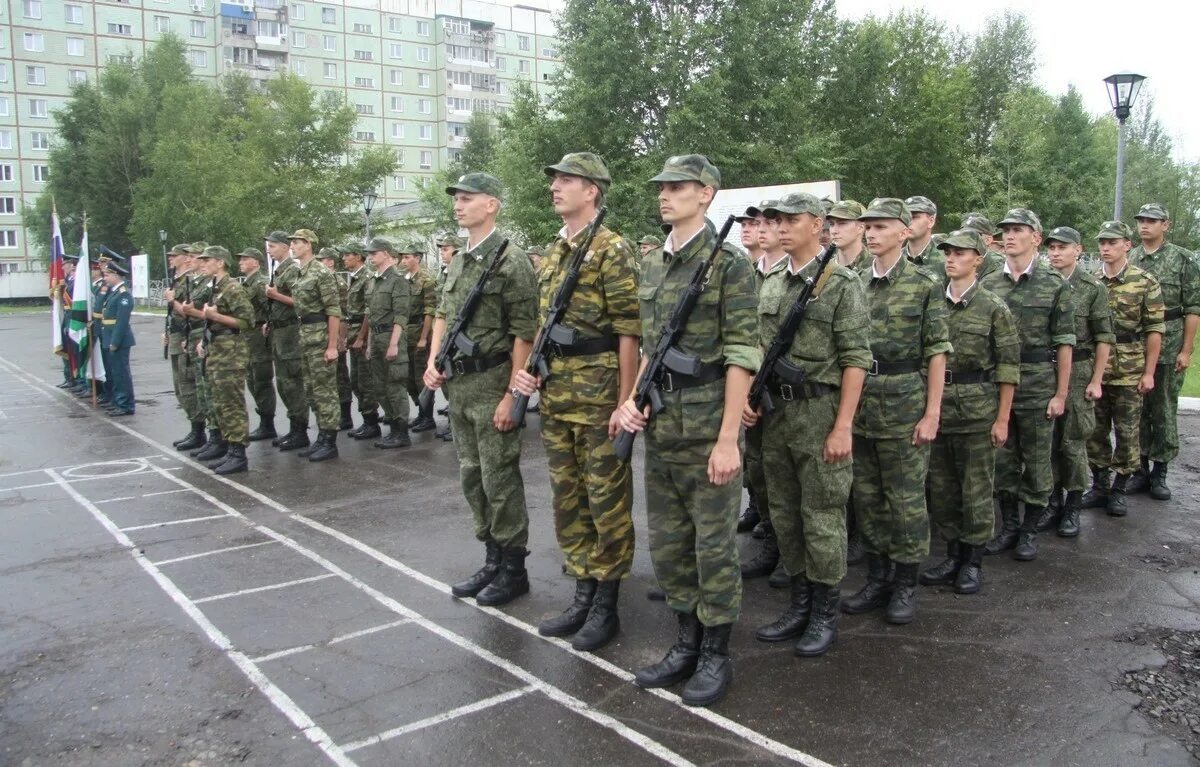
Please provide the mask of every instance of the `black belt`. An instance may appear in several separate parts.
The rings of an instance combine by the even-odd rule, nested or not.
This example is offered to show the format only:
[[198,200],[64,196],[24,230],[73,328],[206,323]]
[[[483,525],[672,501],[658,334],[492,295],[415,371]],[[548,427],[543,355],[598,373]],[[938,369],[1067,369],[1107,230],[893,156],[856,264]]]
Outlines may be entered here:
[[1117,343],[1137,343],[1143,341],[1143,337],[1141,334],[1133,333],[1119,333],[1115,335]]
[[170,333],[187,333],[187,326],[185,322],[181,320],[176,320],[172,319],[170,325]]
[[888,361],[873,359],[867,373],[872,376],[887,375],[895,375],[918,372],[922,369],[922,361],[912,360]]
[[454,359],[451,365],[456,375],[485,372],[498,367],[511,360],[509,352],[499,352],[494,354],[482,357],[462,357]]
[[272,329],[281,329],[293,326],[297,324],[297,321],[292,319],[287,319],[280,321],[270,322]]
[[1035,349],[1026,351],[1024,349],[1020,354],[1020,363],[1043,363],[1056,361],[1057,355],[1056,351],[1047,349]]
[[688,388],[693,388],[720,380],[725,376],[725,366],[720,363],[701,364],[698,374],[694,376],[664,371],[659,382],[661,391],[672,392]]
[[347,323],[355,324],[362,323],[365,318],[365,314],[359,314],[355,315],[349,315],[346,319]]
[[582,340],[574,344],[566,346],[550,343],[553,356],[560,357],[573,357],[588,356],[617,351],[619,347],[619,340],[617,336],[608,333],[608,335]]
[[1076,347],[1073,349],[1072,358],[1073,361],[1082,361],[1092,359],[1094,350]]
[[370,328],[373,333],[379,334],[390,333],[394,323],[390,322],[384,323],[374,323],[370,325]]
[[1164,321],[1172,321],[1181,319],[1183,316],[1182,308],[1176,308],[1174,309],[1169,309],[1164,312]]
[[817,382],[789,383],[784,382],[776,376],[772,376],[768,382],[768,391],[786,402],[811,399],[829,395],[839,391],[839,387]]
[[210,335],[215,338],[216,337],[228,335],[237,335],[241,333],[240,328],[234,328],[226,326],[217,327],[213,326],[209,331]]
[[992,372],[983,370],[964,370],[958,371],[946,370],[944,380],[946,385],[990,383],[993,379]]
[[320,313],[316,313],[314,314],[307,314],[299,316],[298,321],[303,325],[308,325],[322,323],[326,323],[327,319],[327,315]]

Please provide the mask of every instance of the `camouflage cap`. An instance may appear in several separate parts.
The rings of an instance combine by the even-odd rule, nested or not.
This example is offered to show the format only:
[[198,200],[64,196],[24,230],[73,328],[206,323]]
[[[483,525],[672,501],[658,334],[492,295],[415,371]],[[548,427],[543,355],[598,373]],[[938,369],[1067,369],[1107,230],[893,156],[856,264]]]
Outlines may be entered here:
[[205,247],[197,257],[201,259],[218,259],[228,267],[231,261],[231,255],[227,248],[217,245]]
[[915,195],[909,197],[904,201],[911,213],[925,213],[931,215],[937,215],[937,208],[934,202],[927,197],[919,195]]
[[957,248],[975,250],[980,256],[987,252],[986,244],[981,233],[973,228],[963,228],[952,232],[941,242],[937,245],[938,249],[943,251],[953,248]]
[[828,214],[828,218],[844,220],[858,220],[866,211],[865,207],[860,203],[851,199],[836,201]]
[[329,260],[333,262],[333,267],[336,271],[342,268],[342,261],[341,254],[338,249],[331,247],[322,247],[317,254],[317,258],[322,261]]
[[289,243],[295,240],[302,240],[307,242],[313,247],[318,246],[319,240],[316,234],[311,229],[298,229],[292,234],[288,236]]
[[1121,221],[1110,220],[1103,223],[1095,239],[1099,240],[1118,239],[1132,240],[1132,231],[1128,224]]
[[738,220],[753,218],[763,215],[765,209],[777,203],[778,199],[766,199],[748,207],[742,217],[738,218]]
[[662,239],[653,235],[647,235],[639,240],[639,245],[649,245],[653,247],[661,247],[663,243]]
[[610,174],[603,160],[597,155],[591,152],[579,152],[565,154],[557,164],[545,166],[543,170],[546,175],[553,177],[557,172],[589,179],[599,185],[605,190],[611,182]]
[[180,255],[189,255],[189,243],[181,243],[173,246],[168,253],[169,256]]
[[1149,203],[1141,206],[1134,219],[1170,220],[1166,207],[1159,203]]
[[364,253],[362,245],[359,242],[351,241],[338,246],[339,251],[343,256],[350,255],[357,255],[361,257]]
[[394,249],[396,253],[400,255],[409,254],[416,254],[420,255],[424,253],[425,249],[424,244],[420,239],[414,237],[400,240],[395,244]]
[[469,172],[459,177],[456,182],[446,187],[446,194],[453,195],[459,192],[474,194],[486,194],[498,198],[502,197],[503,189],[499,180],[490,174],[479,172]]
[[255,248],[249,247],[241,251],[238,255],[239,258],[249,258],[261,263],[259,264],[265,263],[265,258],[263,253]]
[[868,206],[864,213],[860,216],[860,220],[890,219],[896,219],[907,225],[911,224],[911,213],[904,201],[897,198],[875,198]]
[[1037,215],[1032,211],[1026,208],[1014,208],[1009,210],[997,226],[1001,228],[1006,224],[1016,224],[1028,226],[1038,232],[1042,232],[1042,225]]
[[364,251],[369,254],[377,252],[385,252],[394,257],[397,253],[396,248],[392,241],[383,237],[373,237],[364,247]]
[[820,201],[824,214],[827,218],[829,212],[833,207],[836,201],[835,201],[828,197],[822,197]]
[[436,243],[439,247],[446,246],[451,246],[457,248],[461,248],[465,244],[460,236],[454,233],[447,232],[440,235],[436,238]]
[[763,209],[763,214],[770,218],[780,214],[793,215],[806,213],[819,218],[825,216],[823,204],[816,196],[809,193],[799,192],[794,192],[785,195],[781,198]]
[[266,235],[264,239],[268,242],[273,242],[279,244],[289,244],[289,236],[287,232],[283,230],[274,230]]
[[1081,235],[1077,230],[1071,227],[1062,226],[1052,229],[1045,237],[1045,241],[1055,241],[1073,244],[1081,244]]
[[198,241],[187,245],[188,253],[192,255],[199,255],[208,247],[208,243],[203,241]]
[[965,215],[959,227],[973,229],[987,236],[993,236],[996,228],[991,221],[984,214],[976,212],[971,212]]
[[931,236],[931,242],[935,248],[939,248],[941,244],[948,239],[949,235],[945,233],[936,233]]
[[721,183],[720,171],[703,155],[695,154],[673,156],[667,159],[661,172],[650,179],[650,183],[693,181],[719,190]]

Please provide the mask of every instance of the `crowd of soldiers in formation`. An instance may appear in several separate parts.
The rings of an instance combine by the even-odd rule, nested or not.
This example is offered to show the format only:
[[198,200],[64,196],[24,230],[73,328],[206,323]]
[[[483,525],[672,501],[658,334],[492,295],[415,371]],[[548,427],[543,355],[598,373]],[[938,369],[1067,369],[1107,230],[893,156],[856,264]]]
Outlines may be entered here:
[[[338,430],[350,428],[355,398],[362,423],[349,434],[383,449],[409,446],[409,432],[435,429],[431,398],[419,398],[421,386],[445,392],[464,494],[483,553],[482,567],[452,587],[453,596],[499,607],[528,592],[528,528],[518,434],[526,399],[540,393],[541,430],[551,477],[555,532],[574,592],[563,612],[544,619],[538,631],[595,652],[619,633],[618,590],[634,558],[632,471],[613,446],[619,434],[644,434],[646,509],[656,589],[678,620],[678,636],[660,661],[637,670],[634,683],[646,689],[681,684],[684,703],[707,707],[723,697],[733,677],[728,639],[740,613],[743,579],[768,576],[789,594],[778,618],[754,632],[763,642],[790,642],[797,657],[822,656],[836,643],[838,615],[881,611],[890,624],[909,624],[917,613],[918,584],[948,586],[962,595],[981,591],[983,556],[1011,550],[1018,562],[1036,558],[1038,532],[1076,537],[1084,507],[1124,517],[1131,492],[1169,500],[1168,470],[1179,449],[1175,409],[1200,318],[1200,269],[1193,254],[1167,241],[1170,217],[1161,204],[1144,204],[1136,216],[1140,245],[1125,222],[1108,220],[1095,235],[1100,268],[1080,267],[1084,236],[1067,225],[1045,230],[1034,211],[1012,208],[996,224],[974,212],[948,235],[934,235],[938,209],[927,196],[831,201],[800,192],[761,202],[739,214],[742,249],[720,241],[706,213],[720,184],[720,171],[703,155],[672,156],[651,183],[667,235],[633,244],[595,220],[611,180],[602,159],[585,151],[546,167],[550,203],[564,226],[550,246],[525,252],[505,240],[495,226],[504,195],[498,179],[470,172],[446,189],[465,237],[443,235],[438,278],[421,267],[421,244],[375,240],[322,250],[314,231],[274,232],[237,256],[244,281],[232,279],[234,260],[225,248],[198,243],[173,247],[167,343],[179,402],[192,428],[176,445],[223,474],[247,470],[246,443],[261,439],[317,462],[336,457]],[[693,276],[708,263],[702,291],[673,344],[690,365],[658,375],[645,369]],[[527,369],[527,362],[570,269],[579,271],[560,320],[570,340],[553,344],[548,368]],[[763,376],[772,407],[750,408],[746,395],[769,347],[787,350]],[[839,586],[850,564],[866,559],[867,583],[843,600]],[[763,544],[753,559],[740,563],[735,535],[753,529]],[[933,529],[944,540],[946,557],[922,571]],[[249,432],[243,385],[250,389],[261,422]],[[446,356],[430,353],[460,333],[471,342]],[[291,429],[275,434],[276,388]],[[789,331],[785,317],[804,300],[803,320]],[[653,389],[654,408],[634,395]],[[319,430],[310,444],[309,409]],[[751,504],[739,515],[744,484]]]

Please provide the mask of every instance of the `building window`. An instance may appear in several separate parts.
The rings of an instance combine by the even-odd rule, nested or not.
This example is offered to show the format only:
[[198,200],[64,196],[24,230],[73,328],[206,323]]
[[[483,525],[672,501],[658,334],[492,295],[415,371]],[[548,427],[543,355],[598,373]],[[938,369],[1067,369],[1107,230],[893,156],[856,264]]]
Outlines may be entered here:
[[27,66],[26,71],[27,77],[26,82],[30,85],[46,85],[46,70],[44,66]]
[[373,54],[371,51],[361,50],[354,50],[354,59],[360,61],[373,61]]
[[25,51],[34,52],[44,52],[45,48],[43,33],[27,33],[23,34],[23,46]]
[[42,4],[41,0],[23,0],[23,14],[25,18],[32,19],[42,19]]
[[10,109],[9,100],[6,96],[4,97],[0,97],[0,117],[6,117],[10,115]]
[[13,165],[5,163],[7,164],[0,164],[0,181],[7,181],[11,182],[13,179]]
[[404,177],[399,175],[394,175],[392,178],[392,187],[393,191],[406,191],[406,182]]
[[519,74],[530,74],[530,62],[523,59],[519,61]]
[[189,50],[189,55],[191,66],[198,68],[205,68],[208,66],[207,61],[207,52],[202,50]]
[[[355,77],[354,82],[355,86],[365,88],[374,88],[374,78],[368,77]],[[372,112],[373,114],[373,107],[371,107]]]
[[285,35],[283,25],[276,21],[262,20],[257,20],[257,36],[262,37],[280,38]]
[[17,235],[16,230],[8,229],[0,230],[0,248],[9,249],[15,249],[17,246]]
[[391,128],[391,137],[394,139],[405,139],[405,126],[401,123],[392,123]]
[[418,88],[431,88],[431,75],[428,73],[418,73]]
[[201,20],[192,20],[190,26],[190,36],[197,38],[202,38],[206,36],[205,22]]
[[170,21],[169,17],[163,16],[154,16],[154,31],[159,34],[164,34],[170,31]]
[[498,47],[506,47],[506,37],[505,33],[501,32],[497,32],[495,35],[495,45]]
[[50,169],[48,165],[33,165],[33,179],[35,182],[44,183],[48,181],[50,176]]
[[292,64],[292,69],[293,73],[299,76],[307,76],[307,66],[305,61],[293,59]]
[[325,63],[323,69],[323,75],[325,79],[336,79],[337,75],[337,68],[336,64],[330,63]]
[[393,69],[389,71],[389,76],[390,84],[395,85],[402,85],[403,81],[403,70]]
[[393,59],[402,59],[402,45],[398,43],[391,43],[389,46],[389,57]]
[[542,48],[542,56],[546,58],[558,58],[558,53],[557,49],[553,48]]
[[13,148],[12,139],[12,132],[8,130],[0,130],[0,150],[10,150]]
[[496,85],[495,92],[499,95],[508,95],[509,92],[508,85],[505,81],[497,80]]
[[5,214],[10,215],[15,214],[15,197],[0,197],[0,214]]
[[530,51],[530,38],[525,35],[517,35],[518,49],[521,51]]
[[88,79],[87,71],[79,69],[70,69],[68,72],[68,80],[69,84],[74,85],[87,83]]
[[389,17],[389,31],[396,33],[402,32],[402,19],[397,17]]
[[420,169],[432,169],[432,164],[433,155],[432,151],[424,150],[420,152]]
[[428,99],[418,99],[418,112],[422,114],[432,114],[431,101]]
[[463,86],[470,86],[471,81],[470,72],[465,72],[452,71],[448,73],[448,79],[451,84]]
[[427,37],[431,36],[431,24],[427,21],[417,21],[417,35],[423,37]]
[[289,16],[290,19],[296,21],[301,21],[305,19],[305,6],[300,3],[294,3],[290,5]]
[[371,142],[375,141],[375,136],[374,132],[366,131],[356,131],[355,135],[356,141]]
[[66,40],[66,51],[69,56],[84,56],[84,40],[81,38],[69,37]]
[[448,123],[448,130],[450,135],[455,138],[465,138],[466,134],[466,124],[462,123]]
[[495,60],[497,70],[503,72],[507,71],[507,65],[506,58],[502,56],[497,56]]
[[83,10],[81,6],[75,5],[66,5],[64,8],[64,15],[66,23],[75,24],[83,24]]
[[355,104],[355,112],[359,114],[374,115],[374,109],[373,105],[367,104]]
[[323,35],[323,49],[326,51],[336,51],[336,38],[332,35]]
[[403,97],[399,96],[392,96],[390,102],[390,111],[395,112],[403,112]]
[[292,38],[292,46],[296,48],[306,48],[306,39],[304,31],[293,31]]
[[432,140],[432,126],[427,124],[419,125],[419,138],[422,140]]
[[50,150],[50,144],[49,133],[42,131],[35,131],[31,133],[31,141],[32,149],[39,150]]
[[332,8],[322,8],[322,23],[327,24],[336,24],[336,19],[335,10]]
[[371,24],[359,23],[354,23],[352,29],[354,33],[367,34],[373,34],[373,27]]
[[466,98],[455,97],[451,97],[447,99],[449,111],[470,111],[470,100]]
[[130,24],[108,23],[107,25],[108,33],[113,35],[128,36],[132,36],[132,28]]
[[417,58],[418,62],[426,63],[430,61],[430,52],[428,47],[418,47],[417,52]]

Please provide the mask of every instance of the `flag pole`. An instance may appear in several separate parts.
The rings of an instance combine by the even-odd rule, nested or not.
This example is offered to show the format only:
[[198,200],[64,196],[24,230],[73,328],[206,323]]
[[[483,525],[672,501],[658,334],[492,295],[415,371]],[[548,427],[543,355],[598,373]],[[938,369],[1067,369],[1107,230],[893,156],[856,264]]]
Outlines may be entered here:
[[[89,370],[91,373],[91,403],[94,410],[97,406],[97,382],[93,368],[89,363]],[[89,357],[95,358],[95,349],[93,345],[94,341],[91,321],[88,321],[87,329]]]

